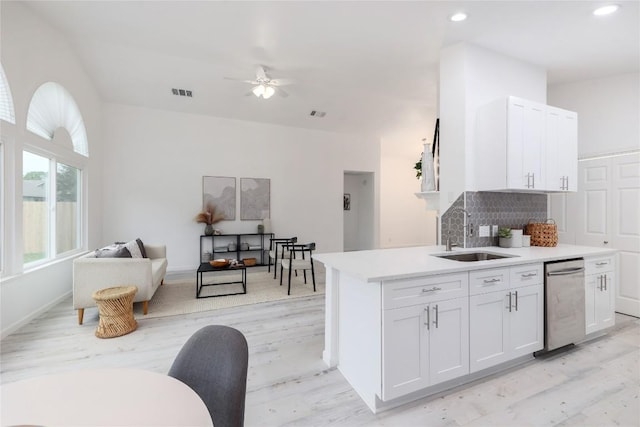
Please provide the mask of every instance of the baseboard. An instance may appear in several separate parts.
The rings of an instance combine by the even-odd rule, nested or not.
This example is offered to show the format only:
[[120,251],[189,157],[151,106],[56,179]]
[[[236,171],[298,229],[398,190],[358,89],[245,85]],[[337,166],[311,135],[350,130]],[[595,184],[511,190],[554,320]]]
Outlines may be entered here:
[[3,339],[29,323],[33,320],[51,309],[65,299],[69,297],[72,293],[71,289],[70,291],[55,299],[50,302],[44,306],[40,307],[37,311],[31,313],[8,327],[2,329],[0,333],[0,339]]

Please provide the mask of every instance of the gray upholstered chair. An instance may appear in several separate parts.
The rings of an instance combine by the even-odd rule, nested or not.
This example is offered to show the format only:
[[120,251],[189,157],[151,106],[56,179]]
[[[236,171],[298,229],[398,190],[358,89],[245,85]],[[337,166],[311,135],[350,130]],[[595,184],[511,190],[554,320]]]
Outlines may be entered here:
[[219,427],[241,427],[244,423],[244,415],[248,361],[248,348],[246,339],[240,331],[230,327],[219,325],[210,325],[202,328],[194,333],[182,347],[169,371],[169,375],[183,382],[193,389],[205,403],[210,413],[214,426]]
[[288,269],[288,295],[290,295],[291,285],[291,277],[292,271],[295,271],[297,276],[297,270],[302,270],[304,275],[304,283],[307,284],[307,278],[306,271],[310,270],[312,275],[313,287],[315,293],[316,291],[315,275],[312,254],[316,247],[315,243],[309,243],[305,244],[285,244],[284,246],[288,252],[288,257],[286,257],[281,260],[280,275],[280,285],[282,285],[283,275],[283,270]]

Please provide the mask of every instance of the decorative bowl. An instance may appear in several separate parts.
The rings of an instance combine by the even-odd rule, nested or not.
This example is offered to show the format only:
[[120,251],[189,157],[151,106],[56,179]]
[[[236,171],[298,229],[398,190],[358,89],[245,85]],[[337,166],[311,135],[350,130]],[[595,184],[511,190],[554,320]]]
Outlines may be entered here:
[[210,265],[217,268],[229,266],[229,260],[225,259],[216,259],[210,261]]

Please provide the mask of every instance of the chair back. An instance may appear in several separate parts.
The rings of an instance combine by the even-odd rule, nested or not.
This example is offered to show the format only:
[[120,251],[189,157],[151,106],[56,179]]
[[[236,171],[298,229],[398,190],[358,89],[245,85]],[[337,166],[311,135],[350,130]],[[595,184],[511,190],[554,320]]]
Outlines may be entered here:
[[312,252],[315,250],[316,246],[314,242],[310,243],[302,244],[287,244],[283,246],[288,251],[288,255],[284,259],[288,258],[292,269],[310,269],[312,261]]
[[297,241],[297,237],[293,236],[295,237],[287,238],[270,238],[269,252],[271,257],[274,258],[278,250],[282,245],[292,243],[296,243]]
[[248,348],[246,340],[241,332],[233,328],[220,325],[210,325],[202,328],[194,333],[183,346],[167,374],[185,383],[195,391],[205,403],[211,416],[214,426],[219,427],[243,427],[244,421],[247,372],[248,366]]

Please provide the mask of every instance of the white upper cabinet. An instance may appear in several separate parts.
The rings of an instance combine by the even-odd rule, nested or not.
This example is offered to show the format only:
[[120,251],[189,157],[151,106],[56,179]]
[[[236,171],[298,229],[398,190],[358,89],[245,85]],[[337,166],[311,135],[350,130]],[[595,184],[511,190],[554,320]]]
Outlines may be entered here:
[[515,97],[504,99],[497,100],[478,109],[476,120],[476,138],[474,150],[474,163],[475,178],[471,190],[484,191],[496,191],[505,190],[529,192],[548,192],[577,191],[577,114],[572,112]]
[[578,150],[577,135],[577,113],[554,107],[548,106],[546,117],[546,190],[551,191],[565,192],[569,191],[573,192],[577,191],[578,170],[577,155]]

